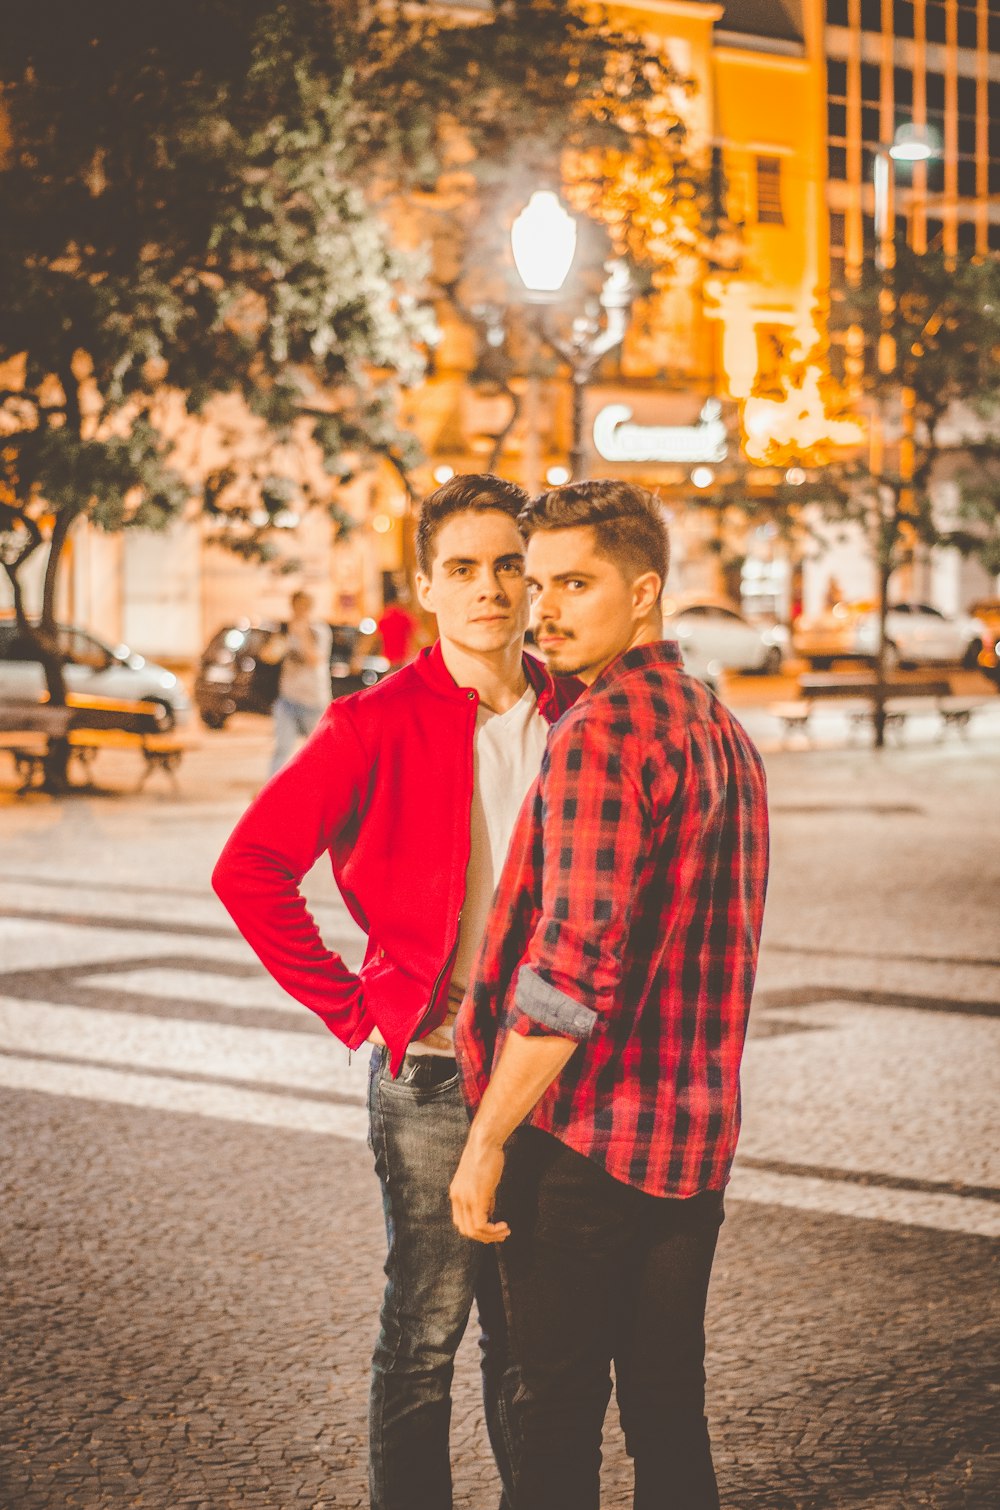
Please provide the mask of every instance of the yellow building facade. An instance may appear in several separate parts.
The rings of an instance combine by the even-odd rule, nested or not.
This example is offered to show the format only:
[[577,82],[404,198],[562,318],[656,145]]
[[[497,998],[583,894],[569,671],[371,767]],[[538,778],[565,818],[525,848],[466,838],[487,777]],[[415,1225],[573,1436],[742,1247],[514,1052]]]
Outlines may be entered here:
[[[737,508],[721,519],[711,500],[719,485],[746,471],[745,439],[762,453],[772,405],[755,403],[778,396],[778,370],[815,349],[820,336],[816,314],[827,294],[829,261],[825,195],[826,107],[823,15],[815,0],[734,0],[728,5],[690,0],[639,0],[612,10],[613,21],[666,51],[677,72],[694,86],[681,103],[691,155],[706,177],[723,185],[719,209],[724,231],[706,257],[681,257],[666,288],[635,304],[622,348],[604,361],[587,384],[582,415],[587,474],[625,477],[657,490],[671,512],[674,544],[673,591],[742,590],[761,608],[787,618],[794,589],[784,551],[763,530],[751,531]],[[496,470],[528,485],[562,479],[572,452],[570,377],[567,367],[543,362],[539,393],[524,371],[510,381],[522,402],[520,417],[499,442],[510,415],[509,402],[489,382],[477,385],[472,342],[446,312],[433,375],[414,399],[411,418],[438,476],[495,463]],[[574,312],[571,296],[548,311],[549,323],[566,326]],[[731,563],[750,560],[744,583],[731,571],[720,581],[720,552]],[[823,421],[819,394],[807,394],[815,424]],[[762,470],[753,475],[765,494],[776,474]]]

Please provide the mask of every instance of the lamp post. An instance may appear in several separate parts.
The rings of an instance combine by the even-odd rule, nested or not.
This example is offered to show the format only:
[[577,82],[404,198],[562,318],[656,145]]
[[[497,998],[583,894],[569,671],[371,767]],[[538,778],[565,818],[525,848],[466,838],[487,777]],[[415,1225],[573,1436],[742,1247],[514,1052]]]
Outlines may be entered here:
[[[586,469],[586,451],[583,440],[584,395],[586,386],[601,359],[624,339],[634,292],[628,267],[623,259],[614,259],[605,264],[606,278],[595,305],[573,319],[571,334],[567,340],[545,327],[544,312],[531,326],[534,339],[540,338],[569,366],[572,384],[572,433],[569,467],[573,478],[582,480]],[[543,306],[556,303],[575,256],[577,233],[576,223],[552,191],[536,191],[512,225],[511,244],[515,265],[530,302]],[[533,343],[528,381],[529,454],[525,470],[530,490],[535,491],[539,482],[537,346]]]
[[[875,264],[879,279],[879,339],[877,357],[879,375],[889,381],[898,366],[892,330],[894,298],[888,275],[895,264],[895,163],[927,161],[936,155],[936,143],[926,128],[908,122],[897,127],[892,143],[876,148],[873,165]],[[900,395],[899,496],[882,479],[884,475],[884,427],[880,396],[876,401],[870,445],[870,470],[876,482],[879,515],[878,596],[879,627],[877,640],[874,727],[876,747],[883,747],[885,736],[886,656],[886,625],[889,583],[893,567],[892,556],[897,526],[897,512],[906,496],[913,473],[913,404],[911,392],[904,386]]]

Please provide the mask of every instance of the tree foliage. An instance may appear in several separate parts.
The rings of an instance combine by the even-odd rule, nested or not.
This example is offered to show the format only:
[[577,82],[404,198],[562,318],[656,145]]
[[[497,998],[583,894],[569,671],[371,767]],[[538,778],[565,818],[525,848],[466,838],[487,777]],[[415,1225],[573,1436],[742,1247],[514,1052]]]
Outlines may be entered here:
[[858,382],[883,442],[847,460],[827,466],[810,489],[830,516],[855,520],[866,528],[878,567],[889,574],[911,554],[915,545],[952,546],[979,557],[992,573],[1000,570],[1000,257],[994,255],[957,262],[938,250],[919,254],[902,244],[884,274],[867,264],[861,278],[834,306],[836,322],[850,345],[850,331],[861,333]]
[[[647,129],[670,72],[639,45],[550,0],[500,0],[473,22],[442,7],[354,8],[327,0],[173,0],[169,6],[105,0],[74,7],[41,2],[7,17],[0,80],[8,140],[0,174],[0,552],[23,616],[20,572],[40,544],[50,541],[40,636],[52,696],[62,696],[54,622],[57,567],[68,530],[81,515],[103,529],[163,526],[185,507],[197,482],[204,507],[245,551],[265,552],[268,526],[293,501],[339,510],[337,487],[372,457],[385,456],[404,474],[416,451],[395,417],[399,390],[419,379],[435,322],[424,298],[426,262],[398,213],[401,196],[433,190],[455,209],[488,193],[498,214],[524,181],[555,176],[574,153],[582,186],[619,172],[631,141]],[[248,416],[243,442],[202,475],[177,440],[187,421],[210,422],[222,403]],[[677,123],[662,119],[656,129],[663,164],[679,161]]]

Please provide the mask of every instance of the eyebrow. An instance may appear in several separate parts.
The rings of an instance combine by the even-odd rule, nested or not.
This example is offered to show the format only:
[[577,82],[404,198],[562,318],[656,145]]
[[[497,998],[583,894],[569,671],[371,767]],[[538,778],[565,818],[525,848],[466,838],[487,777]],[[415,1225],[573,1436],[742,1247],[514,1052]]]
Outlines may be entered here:
[[[571,580],[594,580],[593,574],[583,570],[569,570],[552,576],[551,581],[561,583]],[[525,581],[534,585],[540,585],[536,578],[526,574]]]
[[[469,557],[452,557],[445,560],[440,564],[446,568],[457,566],[477,566],[481,564],[481,558]],[[524,557],[523,552],[510,552],[496,558],[491,563],[495,566],[515,561],[523,563]]]

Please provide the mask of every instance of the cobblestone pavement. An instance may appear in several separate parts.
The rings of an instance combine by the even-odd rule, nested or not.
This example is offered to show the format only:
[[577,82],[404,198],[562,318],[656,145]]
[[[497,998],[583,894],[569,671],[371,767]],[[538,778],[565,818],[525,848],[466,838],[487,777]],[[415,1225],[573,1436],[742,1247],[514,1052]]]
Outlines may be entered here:
[[[208,891],[209,866],[265,765],[267,734],[250,720],[189,756],[177,793],[153,782],[143,797],[0,798],[0,1084],[3,1317],[0,1496],[3,1509],[364,1506],[367,1369],[379,1299],[384,1237],[361,1107],[365,1066],[265,979]],[[776,861],[746,1075],[745,1127],[710,1295],[709,1411],[726,1510],[897,1509],[1000,1505],[995,1321],[1000,1149],[996,803],[1000,733],[991,712],[969,738],[884,752],[769,749]],[[460,1354],[453,1431],[457,1510],[492,1510],[498,1499],[478,1406],[474,1338]],[[325,936],[356,958],[359,938],[319,867],[308,884]],[[613,1406],[607,1420],[603,1507],[630,1504],[630,1478]],[[108,781],[136,773],[108,756]],[[767,740],[768,728],[749,708],[746,722]]]

